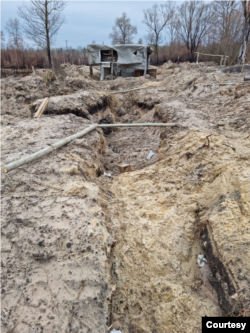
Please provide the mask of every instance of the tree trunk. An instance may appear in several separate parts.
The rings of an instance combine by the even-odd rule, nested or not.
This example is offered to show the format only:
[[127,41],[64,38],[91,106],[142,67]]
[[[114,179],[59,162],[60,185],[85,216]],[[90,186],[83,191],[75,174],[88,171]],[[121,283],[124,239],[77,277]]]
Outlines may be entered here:
[[250,16],[245,22],[244,26],[243,35],[243,39],[238,58],[238,64],[240,64],[240,65],[244,63],[246,55],[248,40],[249,42],[250,30]]
[[158,66],[158,36],[156,36],[156,43],[155,47],[156,57],[156,63]]
[[46,46],[47,52],[47,53],[49,64],[49,68],[52,68],[51,54],[50,45],[49,29],[48,22],[48,1],[46,1],[45,4],[45,22],[46,36],[47,48]]
[[52,62],[51,58],[50,43],[48,38],[47,45],[47,52],[49,64],[50,69],[52,66]]

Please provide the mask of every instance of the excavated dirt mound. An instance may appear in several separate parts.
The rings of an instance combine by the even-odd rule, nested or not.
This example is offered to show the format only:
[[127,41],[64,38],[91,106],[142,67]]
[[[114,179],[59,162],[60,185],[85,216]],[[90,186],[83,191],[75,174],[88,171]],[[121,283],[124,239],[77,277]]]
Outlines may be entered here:
[[[243,81],[244,73],[224,73],[213,64],[203,64],[197,68],[186,63],[162,66],[157,77],[119,78],[113,81],[97,81],[98,70],[94,79],[89,78],[86,66],[65,66],[53,82],[45,82],[42,75],[2,79],[2,133],[2,166],[37,151],[81,130],[93,123],[179,123],[178,127],[98,129],[31,163],[2,175],[2,332],[69,332],[107,332],[114,329],[127,333],[201,332],[201,316],[250,316],[250,263],[249,259],[250,227],[250,84]],[[33,115],[45,97],[49,97],[48,108],[40,119],[34,119]],[[118,166],[123,163],[129,164],[132,171],[121,174]],[[109,92],[124,91],[135,88],[144,88],[125,93],[109,94]],[[203,261],[198,264],[198,255],[203,255]]]
[[[101,133],[97,132],[67,145],[64,150],[54,152],[38,161],[2,176],[2,328],[2,332],[104,332],[109,320],[108,315],[108,300],[111,294],[109,282],[109,266],[108,257],[113,241],[106,228],[106,196],[94,181],[104,171],[99,159],[105,150],[105,141]],[[2,130],[3,140],[2,158],[6,163],[32,153],[78,131],[79,126],[86,127],[89,123],[73,115],[67,115],[58,117],[45,117],[39,120],[21,121],[15,126],[7,126]]]

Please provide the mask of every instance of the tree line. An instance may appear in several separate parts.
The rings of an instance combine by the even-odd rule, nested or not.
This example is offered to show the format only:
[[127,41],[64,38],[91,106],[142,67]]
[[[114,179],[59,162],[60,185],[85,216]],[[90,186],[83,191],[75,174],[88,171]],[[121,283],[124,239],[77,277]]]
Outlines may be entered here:
[[[173,60],[179,59],[194,60],[196,51],[213,54],[228,55],[231,63],[237,63],[242,64],[246,59],[247,50],[250,33],[250,1],[214,1],[207,3],[200,1],[186,1],[179,6],[174,2],[170,1],[163,4],[155,4],[150,8],[143,11],[144,17],[143,22],[147,28],[147,33],[144,37],[145,43],[152,45],[154,49],[153,57],[156,64],[167,58]],[[122,16],[116,19],[115,24],[110,35],[113,44],[119,43],[124,44],[133,42],[133,35],[137,34],[136,26],[133,26],[125,12]],[[141,38],[138,43],[143,42]]]
[[[250,1],[214,1],[210,2],[196,1],[186,1],[179,5],[172,1],[160,4],[155,4],[151,7],[143,11],[143,23],[145,27],[146,34],[138,39],[137,44],[150,44],[154,50],[151,56],[152,63],[158,64],[168,60],[177,61],[194,61],[196,57],[195,51],[211,54],[229,55],[229,64],[237,63],[242,64],[247,60],[247,49],[249,49],[250,23]],[[66,1],[50,0],[32,0],[18,7],[18,18],[8,20],[6,27],[9,38],[7,44],[4,35],[1,31],[1,60],[2,66],[14,66],[20,68],[35,66],[36,67],[50,67],[57,64],[68,62],[72,64],[87,64],[86,48],[79,47],[75,49],[70,48],[53,48],[55,37],[65,20],[63,13],[66,5]],[[109,37],[112,44],[128,44],[133,43],[137,32],[137,26],[132,24],[130,19],[124,11],[121,16],[116,18]],[[23,34],[36,45],[38,49],[28,48],[23,39]],[[205,60],[212,60],[208,56]]]

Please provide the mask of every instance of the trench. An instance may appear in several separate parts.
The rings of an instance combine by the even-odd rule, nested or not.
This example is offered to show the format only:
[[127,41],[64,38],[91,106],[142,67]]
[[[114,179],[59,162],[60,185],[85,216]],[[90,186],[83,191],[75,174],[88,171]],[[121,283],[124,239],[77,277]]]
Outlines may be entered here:
[[[199,304],[207,312],[209,307],[213,307],[214,314],[221,314],[220,308],[217,301],[217,295],[210,284],[207,270],[201,273],[197,263],[197,258],[201,251],[199,238],[192,238],[189,244],[185,239],[184,231],[179,234],[171,224],[175,221],[171,221],[159,210],[162,206],[158,201],[154,206],[150,205],[157,196],[159,181],[155,187],[149,175],[141,180],[142,184],[128,173],[124,176],[119,176],[113,181],[112,190],[116,192],[114,200],[116,203],[110,205],[112,225],[115,231],[113,236],[117,241],[117,245],[114,249],[111,270],[111,277],[112,285],[116,285],[116,291],[112,294],[110,324],[115,329],[120,330],[125,333],[132,332],[142,333],[149,332],[178,332],[180,318],[187,322],[191,319],[190,325],[196,325],[193,329],[198,331],[198,321],[194,319],[194,314],[190,315],[192,307],[187,304],[190,297],[192,301],[191,304]],[[203,297],[207,297],[206,302],[201,301]],[[137,173],[143,174],[144,168]],[[186,284],[191,284],[188,291]],[[128,180],[132,177],[131,184]],[[121,185],[121,190],[116,190]],[[201,287],[205,290],[200,291]]]
[[[229,297],[237,292],[233,280],[216,251],[207,228],[203,230],[199,237],[188,237],[185,233],[185,222],[164,212],[172,208],[176,209],[176,204],[168,193],[175,196],[169,181],[165,179],[166,175],[157,165],[160,161],[159,152],[162,142],[167,136],[171,143],[171,137],[176,131],[172,129],[148,128],[122,128],[114,130],[110,129],[102,130],[106,140],[107,148],[106,154],[102,159],[103,170],[99,169],[95,172],[97,177],[103,176],[103,171],[111,172],[113,179],[108,184],[113,192],[114,202],[109,205],[112,226],[109,232],[115,241],[116,246],[112,246],[109,257],[111,285],[116,287],[112,292],[109,300],[108,313],[108,326],[126,333],[135,332],[139,333],[162,332],[178,332],[180,317],[188,324],[195,325],[194,330],[198,332],[198,319],[210,309],[213,315],[237,315],[242,304],[236,309]],[[145,104],[135,101],[118,105],[113,112],[103,116],[113,100],[104,97],[103,103],[88,111],[99,123],[134,122],[140,116],[151,112],[151,116],[155,121],[161,117],[154,108],[155,104]],[[129,163],[135,169],[135,173],[120,174],[118,165],[122,163]],[[200,269],[197,265],[197,258],[202,250],[209,264],[204,270]],[[64,109],[61,114],[72,113],[79,117],[88,118],[81,111]],[[203,310],[194,319],[193,307],[198,307]],[[223,288],[223,282],[230,286],[227,294]],[[153,157],[148,160],[147,155],[151,149],[154,153]],[[169,218],[174,225],[178,221],[177,231],[169,222]],[[119,116],[121,105],[125,108],[125,112]],[[221,281],[215,278],[218,274],[222,277]],[[176,197],[177,206],[181,199]],[[187,305],[191,298],[191,306]],[[162,196],[161,202],[157,199]],[[188,289],[185,284],[190,284]],[[146,169],[151,166],[151,170]]]
[[[230,298],[238,291],[234,279],[219,255],[212,235],[207,226],[199,234],[195,231],[199,220],[197,204],[199,189],[195,195],[184,183],[182,179],[188,175],[188,171],[184,172],[186,165],[193,163],[194,155],[193,149],[200,138],[194,131],[192,139],[185,137],[191,146],[183,146],[177,145],[176,150],[180,150],[180,155],[185,152],[180,159],[180,164],[174,162],[174,153],[169,155],[169,150],[165,151],[164,158],[161,158],[161,147],[174,145],[173,136],[177,133],[177,129],[143,128],[121,128],[103,133],[106,141],[106,154],[100,157],[100,164],[91,180],[97,183],[104,194],[108,194],[109,202],[100,204],[103,209],[102,216],[106,214],[107,230],[115,241],[111,247],[107,265],[110,269],[110,284],[112,288],[111,298],[95,298],[95,308],[102,307],[102,302],[109,305],[108,312],[102,318],[108,319],[108,326],[126,333],[171,333],[179,332],[196,333],[200,332],[200,320],[202,316],[238,315],[239,311]],[[123,123],[136,122],[142,118],[150,122],[160,120],[160,115],[154,108],[155,104],[141,103],[132,98],[120,97],[119,102],[111,111],[111,102],[106,100],[88,110],[92,121],[108,123],[114,121]],[[136,171],[120,174],[117,164],[128,162]],[[197,255],[204,253],[208,263],[202,268],[197,265]],[[79,117],[86,118],[80,111],[65,109],[65,113],[72,113]],[[111,174],[111,178],[105,178],[103,171]],[[155,153],[149,160],[147,157],[151,150]],[[87,302],[85,308],[80,308],[85,312],[89,311]],[[225,292],[224,285],[228,285],[228,293]],[[105,113],[108,109],[110,116],[110,120]],[[205,157],[200,148],[201,159]],[[98,247],[103,240],[97,240]],[[202,172],[196,177],[203,177]],[[94,196],[90,201],[97,201]]]
[[219,303],[224,312],[225,316],[238,316],[244,305],[240,302],[235,302],[231,297],[237,293],[239,289],[235,280],[232,274],[227,266],[223,262],[220,256],[214,240],[211,228],[208,221],[207,222],[201,234],[201,241],[204,252],[208,261],[209,266],[211,270],[212,274],[210,278],[210,282],[216,291],[218,296]]
[[[164,172],[159,170],[152,176],[152,170],[148,172],[147,167],[157,168],[158,156],[146,166],[145,163],[145,150],[141,149],[141,155],[136,155],[136,160],[126,149],[136,148],[133,138],[132,129],[115,131],[106,136],[108,155],[103,165],[106,172],[112,171],[113,180],[109,183],[109,188],[113,194],[113,200],[109,205],[111,224],[111,234],[118,244],[112,248],[110,268],[110,283],[116,288],[112,293],[110,301],[109,326],[125,333],[135,332],[139,333],[152,332],[177,332],[181,316],[188,322],[192,306],[185,305],[189,299],[185,284],[190,284],[189,293],[191,294],[192,304],[199,304],[205,312],[212,307],[214,315],[222,314],[217,301],[217,295],[208,278],[210,271],[201,272],[197,264],[197,258],[201,251],[200,237],[192,237],[187,243],[184,229],[179,233],[178,228],[185,228],[182,221],[176,231],[174,226],[175,218],[165,215],[162,208],[166,203],[166,212],[174,203],[171,193],[171,181],[164,179]],[[136,168],[135,172],[121,174],[112,167],[111,159],[116,158],[120,161],[129,162]],[[192,314],[190,324],[197,323],[197,327],[193,328],[198,330],[198,321]],[[163,194],[164,205],[158,201],[161,191]],[[161,144],[161,131],[159,131],[157,145]],[[145,138],[145,131],[140,131],[141,140]],[[126,135],[126,142],[119,140]],[[143,148],[147,149],[148,140]],[[201,301],[205,297],[207,298],[205,302]],[[181,279],[182,274],[186,277]],[[126,155],[127,160],[123,160]]]
[[[199,320],[204,314],[221,315],[237,315],[238,311],[234,307],[234,303],[230,302],[230,297],[237,292],[232,278],[219,258],[212,243],[211,237],[205,229],[199,237],[190,236],[190,231],[186,229],[185,217],[178,213],[178,205],[182,204],[183,197],[178,194],[179,189],[172,185],[175,173],[171,168],[171,162],[166,166],[161,163],[159,152],[163,140],[167,138],[170,143],[177,129],[146,128],[121,128],[114,130],[108,129],[103,131],[106,141],[106,154],[102,160],[103,170],[98,169],[96,173],[97,178],[103,175],[103,171],[112,173],[112,180],[107,183],[113,194],[113,202],[109,204],[110,215],[112,223],[110,234],[117,242],[117,246],[112,246],[109,258],[111,284],[115,287],[109,300],[108,313],[108,326],[120,330],[124,333],[144,333],[173,332],[177,332],[182,319],[189,328],[193,326],[194,332],[199,331]],[[104,123],[122,122],[136,122],[141,116],[146,116],[155,121],[161,118],[156,109],[154,111],[155,104],[141,103],[131,98],[124,98],[113,110],[112,99],[104,98],[102,103],[88,110],[95,122]],[[202,249],[209,263],[205,269],[200,269],[197,263],[197,258]],[[118,165],[122,163],[129,163],[136,171],[120,175]],[[61,114],[72,113],[79,117],[87,118],[85,114],[78,110],[65,109]],[[223,282],[229,286],[228,296],[223,288]],[[155,152],[151,159],[147,159],[147,155],[151,151]],[[218,272],[222,278],[221,283],[216,280]],[[195,214],[193,225],[198,220]],[[187,160],[191,157],[187,154]],[[208,244],[205,248],[204,242]]]
[[[200,318],[205,315],[218,316],[235,316],[238,312],[230,298],[236,291],[231,277],[219,256],[213,251],[211,246],[204,247],[204,242],[211,244],[206,232],[198,233],[196,229],[199,217],[196,210],[193,215],[192,225],[187,228],[184,215],[178,213],[178,205],[190,205],[184,200],[190,200],[171,184],[175,174],[170,164],[166,167],[158,154],[163,140],[167,137],[170,143],[174,132],[168,133],[160,129],[120,129],[104,134],[107,142],[107,153],[102,163],[106,172],[111,172],[113,178],[109,183],[109,188],[113,194],[113,199],[109,206],[111,225],[111,235],[117,242],[111,253],[110,273],[111,283],[115,287],[110,300],[109,326],[124,333],[179,332],[181,321],[185,322],[186,332],[199,332]],[[136,170],[132,172],[120,174],[117,165],[122,162],[131,164]],[[209,264],[201,268],[197,263],[197,258],[202,252]],[[146,160],[147,154],[151,149],[156,153],[151,160]],[[219,267],[219,272],[222,277],[221,283],[215,280],[218,273],[214,263]],[[227,296],[223,288],[223,281],[229,285],[229,293]],[[152,117],[158,117],[154,111]],[[238,308],[243,306],[239,303]]]
[[[230,313],[233,309],[220,284],[214,282],[217,271],[210,263],[215,261],[219,266],[221,275],[230,287],[230,295],[234,294],[235,290],[221,261],[211,256],[212,250],[210,245],[206,248],[202,247],[210,266],[203,271],[197,266],[197,258],[204,242],[211,243],[206,232],[201,233],[199,237],[191,237],[187,243],[184,229],[178,232],[169,223],[169,217],[163,214],[162,203],[156,202],[160,192],[168,193],[171,182],[164,180],[165,174],[156,165],[160,160],[158,152],[162,142],[168,136],[170,141],[174,130],[168,129],[171,133],[166,133],[166,129],[122,128],[114,130],[108,129],[103,131],[107,145],[107,152],[102,161],[103,169],[112,174],[112,181],[107,184],[113,193],[114,202],[109,205],[112,226],[109,232],[116,241],[109,254],[111,283],[115,288],[109,300],[108,313],[108,326],[120,330],[124,333],[133,332],[141,333],[152,332],[176,332],[181,315],[187,323],[191,307],[186,305],[188,299],[187,294],[191,295],[192,304],[197,304],[206,312],[210,306],[214,315]],[[124,122],[124,117],[109,113],[104,117],[100,118],[98,112],[104,114],[111,101],[107,101],[92,114],[99,123],[111,123],[115,121]],[[120,174],[118,166],[121,163],[129,163],[136,169],[136,173]],[[145,114],[153,108],[135,103],[132,110]],[[172,209],[173,201],[168,195],[164,197],[166,207]],[[146,156],[151,149],[156,153],[149,161]],[[144,168],[151,167],[156,166],[154,176]],[[152,115],[154,119],[159,117],[158,113],[153,111]],[[103,174],[103,170],[99,170],[96,174],[98,178]],[[132,106],[125,104],[127,114]],[[185,286],[186,282],[190,284],[189,291]],[[81,113],[75,113],[68,110],[78,116],[83,117]],[[183,229],[183,220],[178,227]],[[136,117],[130,117],[132,123]],[[193,325],[195,319],[190,317]],[[208,300],[203,302],[204,295]],[[170,247],[174,247],[174,254]]]

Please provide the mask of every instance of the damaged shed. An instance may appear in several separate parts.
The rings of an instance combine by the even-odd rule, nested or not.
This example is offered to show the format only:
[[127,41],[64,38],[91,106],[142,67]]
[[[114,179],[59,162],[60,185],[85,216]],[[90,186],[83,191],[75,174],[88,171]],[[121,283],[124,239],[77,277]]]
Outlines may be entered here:
[[[92,66],[100,65],[101,76],[101,80],[107,79],[111,79],[118,76],[127,77],[144,76],[152,70],[149,70],[150,60],[149,56],[153,51],[149,45],[133,44],[125,44],[109,46],[105,45],[97,44],[92,44],[87,46],[88,55],[88,59],[90,67],[90,76],[92,73]],[[156,71],[154,70],[154,76],[156,76]]]

